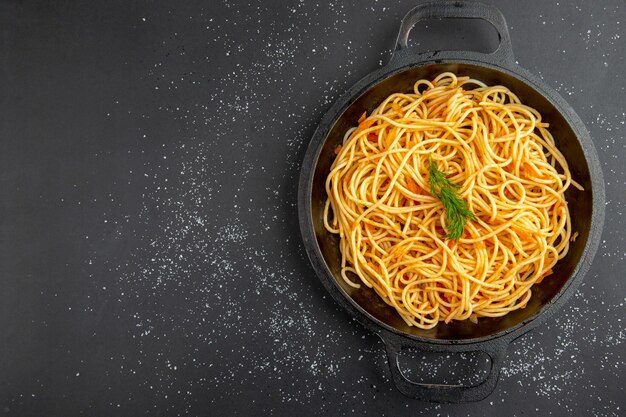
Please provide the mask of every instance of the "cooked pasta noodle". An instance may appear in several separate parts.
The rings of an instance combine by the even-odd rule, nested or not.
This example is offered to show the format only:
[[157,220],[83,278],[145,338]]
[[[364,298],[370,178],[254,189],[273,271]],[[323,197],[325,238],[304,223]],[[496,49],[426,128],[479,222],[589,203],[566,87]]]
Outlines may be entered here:
[[[572,178],[566,162],[538,111],[521,103],[514,93],[502,86],[488,86],[477,80],[443,72],[432,81],[423,79],[416,82],[412,93],[396,93],[389,96],[368,116],[362,116],[358,126],[347,131],[326,181],[327,200],[324,213],[325,228],[340,236],[341,274],[347,285],[372,287],[386,303],[395,308],[407,324],[426,329],[435,327],[439,322],[502,316],[513,310],[525,307],[531,296],[531,287],[551,274],[557,262],[567,254],[570,241],[571,224],[564,192],[570,185],[582,189]],[[466,223],[460,240],[450,240],[444,204],[430,192],[429,155],[439,170],[447,174],[450,182],[458,186],[458,193],[476,217]]]

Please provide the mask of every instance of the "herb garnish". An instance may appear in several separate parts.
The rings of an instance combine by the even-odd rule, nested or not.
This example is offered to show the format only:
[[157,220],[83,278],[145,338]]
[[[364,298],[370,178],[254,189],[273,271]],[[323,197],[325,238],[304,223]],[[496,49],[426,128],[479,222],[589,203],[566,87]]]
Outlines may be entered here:
[[468,207],[467,202],[459,196],[458,190],[461,186],[453,183],[448,179],[448,175],[438,169],[430,154],[429,156],[430,192],[442,202],[446,213],[445,220],[448,233],[445,237],[454,240],[460,239],[463,233],[465,225],[468,220],[477,220],[475,215]]

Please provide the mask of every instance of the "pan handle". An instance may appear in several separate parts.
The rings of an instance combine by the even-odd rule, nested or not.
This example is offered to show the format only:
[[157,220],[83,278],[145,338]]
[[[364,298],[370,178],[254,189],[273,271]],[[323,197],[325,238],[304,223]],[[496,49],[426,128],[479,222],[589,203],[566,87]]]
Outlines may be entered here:
[[485,55],[492,55],[498,61],[503,61],[507,63],[515,63],[511,41],[506,21],[500,10],[493,6],[478,2],[453,1],[445,0],[422,4],[409,11],[402,20],[395,47],[391,60],[404,55],[408,47],[408,37],[412,29],[418,22],[429,19],[448,19],[452,18],[481,19],[490,23],[498,32],[499,40],[498,48],[493,52]]
[[[509,343],[508,341],[496,339],[475,347],[468,345],[427,345],[423,343],[411,343],[407,344],[394,337],[379,335],[385,344],[392,379],[398,390],[403,394],[409,397],[425,401],[438,402],[458,403],[480,401],[492,393],[496,386]],[[412,381],[405,376],[399,366],[398,357],[403,348],[416,348],[420,350],[440,352],[482,352],[488,355],[491,363],[489,372],[486,378],[477,384],[471,386],[421,383]]]

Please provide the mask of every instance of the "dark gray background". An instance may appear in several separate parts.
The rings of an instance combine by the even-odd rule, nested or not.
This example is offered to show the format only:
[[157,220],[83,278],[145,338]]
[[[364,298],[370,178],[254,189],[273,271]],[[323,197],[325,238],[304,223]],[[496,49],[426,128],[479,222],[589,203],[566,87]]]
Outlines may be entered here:
[[[296,215],[298,165],[308,140],[325,109],[344,89],[388,59],[400,19],[416,1],[332,2],[287,1],[143,2],[41,2],[1,0],[0,11],[0,414],[24,416],[59,415],[491,415],[623,415],[625,411],[626,309],[624,206],[626,202],[625,162],[626,7],[621,1],[497,2],[508,20],[517,61],[559,91],[582,117],[598,149],[607,184],[607,221],[598,255],[580,290],[556,318],[512,345],[496,392],[480,404],[440,405],[422,403],[402,397],[391,384],[381,342],[336,306],[313,274],[301,247]],[[476,49],[495,40],[486,28],[434,25],[416,30],[412,44],[433,45],[441,41]]]

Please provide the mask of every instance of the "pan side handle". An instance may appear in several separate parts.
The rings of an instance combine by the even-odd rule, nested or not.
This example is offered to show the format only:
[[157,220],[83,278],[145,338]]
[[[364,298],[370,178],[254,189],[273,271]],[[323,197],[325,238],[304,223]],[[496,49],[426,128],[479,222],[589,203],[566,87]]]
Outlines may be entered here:
[[[389,335],[379,334],[385,345],[388,360],[393,382],[399,391],[406,396],[425,401],[444,403],[458,403],[479,401],[485,398],[493,392],[496,386],[509,343],[506,339],[496,339],[476,345],[451,345],[429,344],[408,341]],[[453,385],[424,383],[413,381],[406,377],[400,368],[398,359],[401,351],[406,348],[414,348],[422,351],[439,352],[483,352],[489,356],[491,365],[486,378],[474,385],[465,386],[461,384]]]
[[500,10],[493,6],[478,2],[454,1],[445,0],[422,4],[410,10],[402,20],[391,61],[400,60],[405,56],[409,55],[408,37],[413,27],[421,21],[432,19],[479,19],[489,22],[496,30],[499,37],[499,44],[497,49],[491,53],[479,55],[490,55],[498,62],[509,64],[515,63],[511,40],[506,21]]

